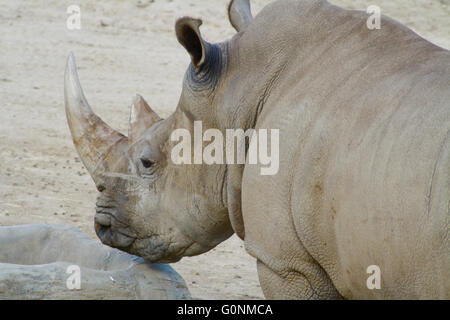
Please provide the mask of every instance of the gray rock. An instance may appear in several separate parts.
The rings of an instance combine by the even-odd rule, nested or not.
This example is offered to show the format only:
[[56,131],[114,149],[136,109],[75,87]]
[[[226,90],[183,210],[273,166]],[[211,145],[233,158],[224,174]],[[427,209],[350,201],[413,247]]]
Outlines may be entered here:
[[[151,264],[140,258],[106,246],[97,241],[92,240],[75,227],[56,225],[24,225],[21,226],[0,227],[0,299],[191,299],[190,294],[184,281],[169,265],[161,264]],[[78,290],[74,280],[79,273],[80,287]]]

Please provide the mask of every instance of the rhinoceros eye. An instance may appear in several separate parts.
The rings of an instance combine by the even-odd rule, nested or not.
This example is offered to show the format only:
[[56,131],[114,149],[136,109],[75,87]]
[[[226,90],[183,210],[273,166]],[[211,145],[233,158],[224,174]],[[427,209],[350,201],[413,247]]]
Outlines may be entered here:
[[144,168],[151,168],[149,167],[153,166],[154,162],[150,160],[143,158],[140,159],[142,164]]

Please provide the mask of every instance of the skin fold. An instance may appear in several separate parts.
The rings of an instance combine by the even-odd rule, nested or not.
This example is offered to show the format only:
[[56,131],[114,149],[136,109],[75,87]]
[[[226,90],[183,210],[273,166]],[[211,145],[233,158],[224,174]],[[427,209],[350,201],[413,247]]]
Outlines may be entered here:
[[[66,114],[76,148],[99,190],[95,221],[96,232],[103,243],[143,257],[152,262],[171,262],[208,251],[235,233],[244,241],[246,249],[256,260],[261,286],[267,299],[450,299],[450,246],[448,234],[450,186],[450,53],[430,43],[396,21],[382,15],[382,29],[368,30],[366,12],[345,10],[321,0],[275,1],[252,18],[248,1],[235,0],[229,5],[229,18],[238,33],[230,40],[216,44],[208,43],[200,34],[201,21],[187,17],[179,18],[175,27],[177,39],[193,59],[185,74],[182,93],[176,111],[166,119],[160,119],[139,95],[133,101],[128,138],[119,134],[95,115],[84,97],[79,84],[74,57],[69,56],[65,79]],[[260,175],[261,165],[193,164],[175,165],[171,159],[171,151],[176,143],[169,138],[174,129],[185,128],[193,134],[194,121],[202,121],[203,129],[218,129],[225,135],[226,129],[280,129],[279,170],[276,175]],[[368,290],[366,269],[373,264],[380,267],[382,289]]]

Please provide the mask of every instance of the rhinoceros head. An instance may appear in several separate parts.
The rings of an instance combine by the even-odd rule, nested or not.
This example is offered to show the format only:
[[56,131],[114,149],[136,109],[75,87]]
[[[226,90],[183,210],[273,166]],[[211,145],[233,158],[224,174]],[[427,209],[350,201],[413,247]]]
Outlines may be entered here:
[[[212,107],[215,103],[217,87],[220,86],[227,61],[227,44],[211,44],[202,39],[199,29],[201,20],[185,17],[178,20],[175,27],[178,40],[188,51],[192,61],[185,76],[182,95],[176,111],[166,119],[161,119],[139,95],[132,104],[128,137],[115,131],[94,114],[84,95],[79,82],[73,55],[69,55],[65,76],[65,102],[67,118],[75,146],[84,164],[94,181],[99,192],[96,208],[95,231],[103,243],[143,257],[152,262],[176,262],[184,256],[196,255],[209,250],[230,236],[233,232],[228,214],[227,195],[224,189],[227,169],[225,165],[176,165],[171,160],[170,152],[173,146],[170,136],[174,129],[183,128],[192,131],[194,120],[202,120],[210,127],[217,125],[214,119],[206,120],[203,115],[214,112]],[[235,1],[229,6],[230,19],[237,30],[244,28],[250,20],[248,1]]]

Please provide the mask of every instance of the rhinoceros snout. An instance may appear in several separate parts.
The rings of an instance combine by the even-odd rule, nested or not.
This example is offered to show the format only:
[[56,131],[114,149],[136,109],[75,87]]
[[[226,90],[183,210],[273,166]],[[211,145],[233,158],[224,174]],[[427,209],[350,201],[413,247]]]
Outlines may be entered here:
[[98,237],[103,244],[116,248],[126,251],[126,249],[130,247],[134,242],[136,238],[126,235],[121,232],[117,230],[113,230],[110,226],[106,226],[99,223],[95,222],[95,230]]
[[95,231],[98,237],[103,243],[112,247],[124,250],[124,251],[134,243],[136,237],[128,233],[119,226],[115,225],[113,216],[109,213],[105,213],[101,211],[97,207],[97,212],[94,219],[94,225]]

